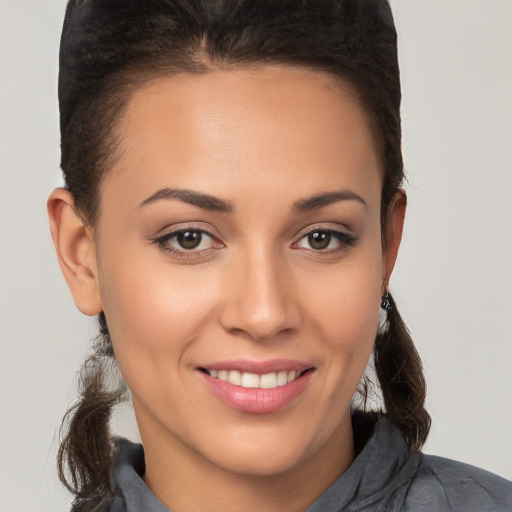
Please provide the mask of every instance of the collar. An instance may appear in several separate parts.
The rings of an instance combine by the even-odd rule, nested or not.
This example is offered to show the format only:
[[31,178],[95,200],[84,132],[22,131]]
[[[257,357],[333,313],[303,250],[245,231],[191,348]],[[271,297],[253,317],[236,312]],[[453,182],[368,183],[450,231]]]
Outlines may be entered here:
[[390,496],[398,497],[396,492],[405,494],[402,478],[397,479],[398,473],[407,478],[402,471],[410,456],[410,452],[400,431],[387,419],[383,416],[379,416],[373,427],[369,438],[364,439],[358,438],[358,434],[365,431],[372,423],[372,416],[357,412],[353,417],[356,452],[359,444],[366,442],[348,469],[308,508],[306,512],[335,512],[349,510],[373,510],[372,505],[378,506]]

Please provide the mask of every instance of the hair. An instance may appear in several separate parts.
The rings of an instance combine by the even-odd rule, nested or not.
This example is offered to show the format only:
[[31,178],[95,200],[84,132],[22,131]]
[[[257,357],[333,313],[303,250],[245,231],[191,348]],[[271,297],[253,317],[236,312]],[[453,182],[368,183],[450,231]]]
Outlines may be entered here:
[[[385,0],[198,0],[70,0],[67,6],[60,51],[59,94],[61,133],[61,164],[67,188],[73,196],[77,212],[87,224],[94,226],[100,214],[100,184],[115,162],[117,145],[115,129],[133,92],[143,84],[158,77],[180,73],[201,74],[215,69],[278,64],[322,71],[338,79],[355,93],[369,120],[380,151],[384,176],[381,203],[381,215],[383,226],[389,204],[404,180],[401,144],[400,103],[401,99],[396,33],[390,8]],[[123,381],[114,387],[107,374],[117,365],[103,312],[99,317],[101,330],[94,352],[83,365],[80,381],[81,397],[68,412],[63,423],[63,438],[58,457],[59,474],[65,486],[76,495],[75,511],[97,511],[115,494],[110,477],[113,443],[109,428],[111,408],[127,395]],[[398,311],[395,306],[388,314],[388,328],[376,336],[373,358],[387,417],[399,428],[411,450],[419,450],[428,436],[430,418],[424,407],[426,386],[421,361]],[[363,395],[367,397],[368,387],[363,385]]]

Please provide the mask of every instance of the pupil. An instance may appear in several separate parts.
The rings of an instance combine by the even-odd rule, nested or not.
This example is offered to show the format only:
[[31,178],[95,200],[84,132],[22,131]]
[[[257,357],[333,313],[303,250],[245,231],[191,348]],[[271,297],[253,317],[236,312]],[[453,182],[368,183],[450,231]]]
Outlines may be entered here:
[[320,231],[316,232],[308,234],[308,241],[310,246],[314,249],[320,250],[325,249],[329,246],[331,239],[331,233],[326,231]]
[[185,249],[193,249],[198,247],[201,242],[202,238],[202,233],[195,231],[186,231],[178,234],[177,236],[177,240],[180,246]]

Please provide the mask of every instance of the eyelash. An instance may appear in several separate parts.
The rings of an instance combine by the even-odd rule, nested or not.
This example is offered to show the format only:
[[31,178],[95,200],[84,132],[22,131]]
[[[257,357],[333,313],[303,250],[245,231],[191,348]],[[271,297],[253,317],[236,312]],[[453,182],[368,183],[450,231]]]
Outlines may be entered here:
[[[153,240],[153,242],[163,250],[171,254],[180,258],[190,259],[203,257],[212,250],[223,248],[224,244],[217,239],[212,233],[200,228],[191,226],[192,227],[182,227],[171,231]],[[329,235],[329,244],[333,238],[339,242],[340,247],[332,249],[321,249],[305,248],[305,250],[315,255],[324,254],[333,254],[342,252],[351,247],[355,246],[358,240],[352,235],[343,231],[318,226],[309,229],[301,234],[298,240],[291,245],[291,247],[301,249],[297,246],[300,242],[315,233],[321,233]],[[210,247],[201,250],[189,249],[178,249],[169,245],[170,241],[187,232],[199,234],[203,237],[205,236],[211,239],[217,247]]]

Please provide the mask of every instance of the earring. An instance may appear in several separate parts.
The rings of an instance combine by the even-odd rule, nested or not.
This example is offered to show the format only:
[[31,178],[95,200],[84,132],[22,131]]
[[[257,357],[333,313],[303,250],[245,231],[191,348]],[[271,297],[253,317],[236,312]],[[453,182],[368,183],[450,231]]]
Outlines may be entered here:
[[395,303],[389,291],[386,291],[384,295],[382,296],[381,301],[381,308],[386,311],[389,311],[395,307]]
[[389,322],[388,315],[389,311],[395,307],[394,301],[389,291],[386,291],[382,297],[379,312],[378,335],[384,335],[387,331],[389,327]]

